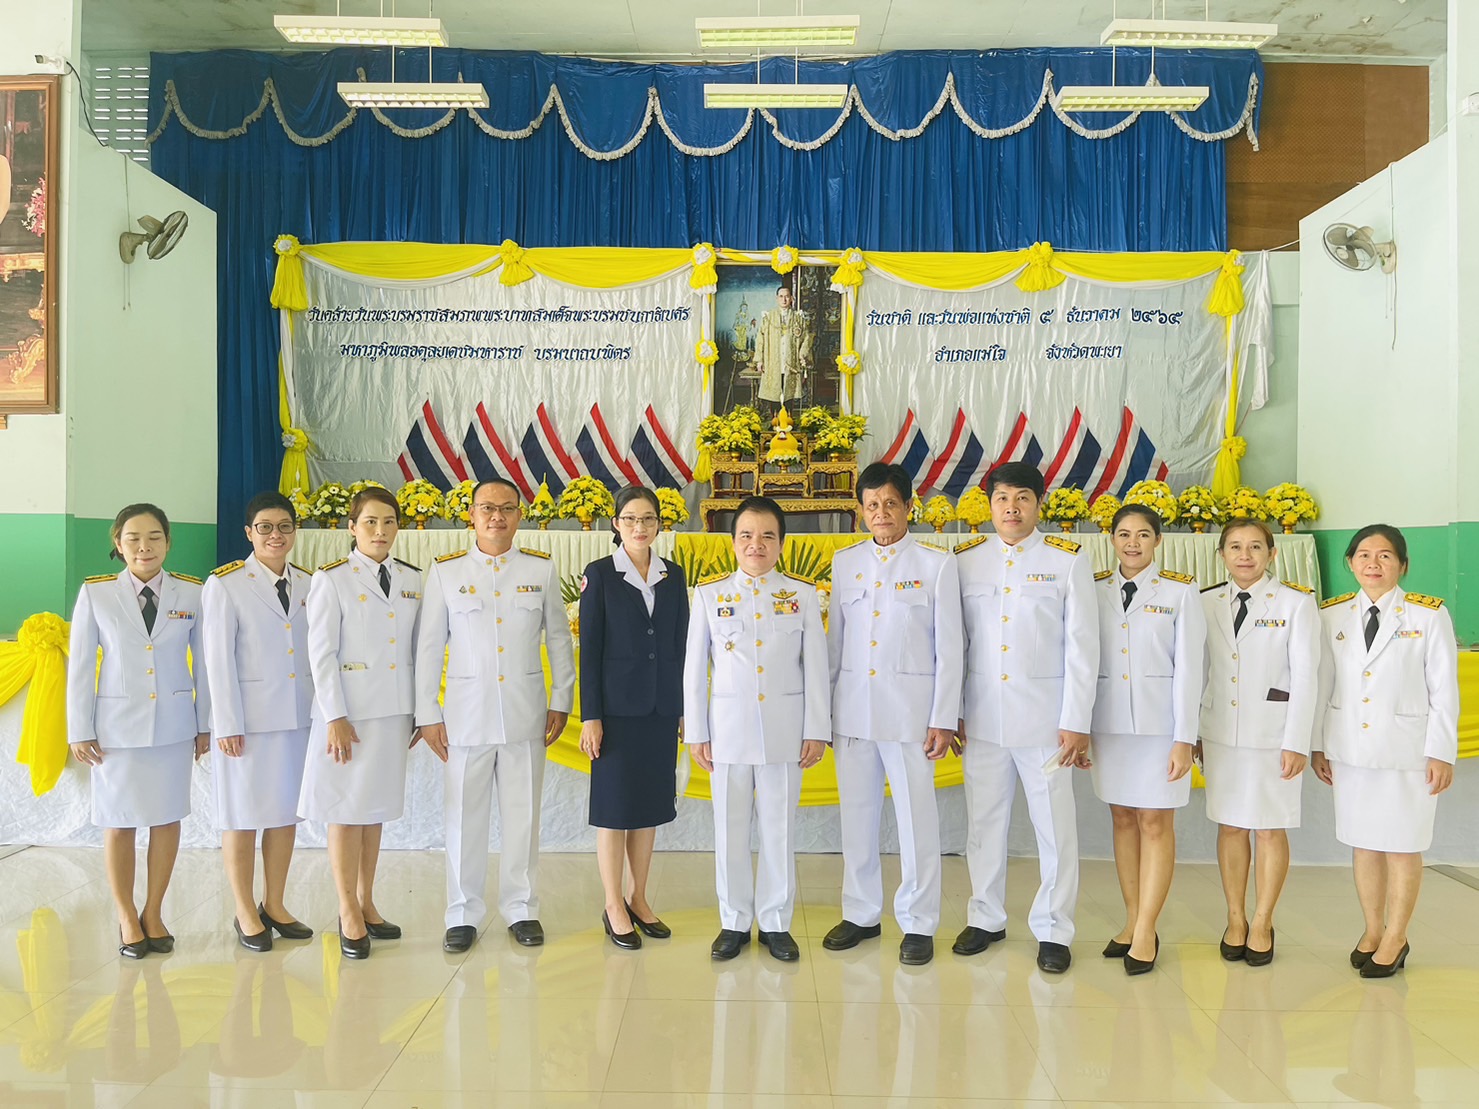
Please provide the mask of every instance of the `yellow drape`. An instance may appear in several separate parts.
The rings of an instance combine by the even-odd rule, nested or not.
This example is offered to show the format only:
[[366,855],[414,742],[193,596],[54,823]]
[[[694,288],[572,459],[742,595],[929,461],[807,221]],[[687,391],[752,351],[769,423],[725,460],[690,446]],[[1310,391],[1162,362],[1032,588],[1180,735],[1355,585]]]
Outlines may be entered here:
[[54,787],[65,765],[68,753],[66,722],[66,677],[69,625],[56,614],[42,613],[28,617],[21,626],[15,643],[0,643],[0,704],[7,703],[29,684],[30,688],[25,702],[16,760],[30,768],[30,781],[34,796],[44,795]]
[[[313,491],[307,463],[308,437],[302,429],[293,426],[283,360],[280,352],[279,359],[279,420],[284,439],[284,456],[280,471],[279,491],[285,496],[290,497],[295,489],[301,489],[305,495]],[[289,315],[289,333],[292,329],[292,317]]]

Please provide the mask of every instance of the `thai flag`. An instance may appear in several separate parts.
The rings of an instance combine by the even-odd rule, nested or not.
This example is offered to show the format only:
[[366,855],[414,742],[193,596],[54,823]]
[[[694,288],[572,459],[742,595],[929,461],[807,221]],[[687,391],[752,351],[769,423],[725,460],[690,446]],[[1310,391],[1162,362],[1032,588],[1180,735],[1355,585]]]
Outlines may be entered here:
[[473,477],[479,481],[500,478],[514,482],[527,502],[533,499],[535,492],[514,453],[510,451],[496,431],[481,401],[475,409],[474,420],[464,438],[463,453]]
[[618,448],[607,427],[598,405],[592,405],[588,420],[582,427],[576,441],[576,453],[573,460],[583,473],[602,481],[612,492],[626,485],[640,484],[637,473]]
[[1027,416],[1023,413],[1019,413],[1006,442],[991,466],[987,469],[986,474],[1007,462],[1024,462],[1035,467],[1040,465],[1044,456],[1044,452],[1037,438],[1030,428]]
[[968,426],[963,410],[958,409],[944,450],[936,458],[920,487],[921,492],[938,488],[951,497],[958,497],[968,487],[979,484],[985,477],[988,467],[984,448],[974,433]]
[[1045,488],[1072,487],[1084,490],[1091,488],[1103,458],[1102,447],[1089,429],[1080,409],[1075,408],[1063,441],[1044,475]]
[[466,469],[454,445],[441,429],[429,401],[425,401],[420,415],[408,434],[405,446],[397,461],[406,482],[418,479],[429,481],[443,492],[467,478]]
[[909,475],[911,482],[917,486],[931,459],[930,447],[916,419],[914,411],[910,409],[896,437],[888,449],[878,460],[884,463],[900,465]]
[[521,440],[522,462],[531,482],[548,482],[551,494],[557,497],[570,480],[582,474],[563,446],[554,423],[542,402],[537,408],[535,417]]
[[1165,480],[1170,468],[1158,455],[1155,446],[1129,409],[1125,406],[1118,435],[1103,473],[1090,496],[1090,501],[1108,491],[1122,499],[1133,485],[1142,480]]
[[648,405],[631,444],[631,462],[638,476],[649,486],[654,488],[666,486],[681,489],[693,481],[692,471],[660,423],[652,406]]

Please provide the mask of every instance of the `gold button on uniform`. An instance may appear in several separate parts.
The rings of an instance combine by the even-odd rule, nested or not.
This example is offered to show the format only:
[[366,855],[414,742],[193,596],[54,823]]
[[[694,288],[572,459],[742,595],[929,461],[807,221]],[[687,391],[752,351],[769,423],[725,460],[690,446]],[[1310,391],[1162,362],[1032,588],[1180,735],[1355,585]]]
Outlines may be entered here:
[[1005,674],[1001,674],[1001,680],[1005,681],[1009,680],[1009,675]]
[[1231,701],[1231,706],[1233,707],[1237,707],[1237,703],[1236,699]]
[[291,630],[292,628],[292,624],[287,622],[284,626],[286,631],[287,630]]
[[765,696],[763,693],[758,695],[758,701],[762,702],[765,700]]
[[1362,703],[1370,703],[1370,697],[1362,697]]
[[294,649],[290,647],[287,651],[288,656],[289,655],[293,655],[294,653]]
[[763,645],[762,641],[757,639],[755,642],[755,647],[759,647]]
[[[295,673],[291,673],[287,676],[290,680],[295,679],[296,676]],[[392,665],[392,670],[395,667]]]
[[1230,680],[1234,685],[1237,681],[1237,677],[1236,676],[1232,676]]
[[392,611],[387,614],[389,618],[394,619],[396,614]]
[[1371,677],[1372,676],[1370,671],[1369,670],[1364,672],[1363,676],[1367,678]]
[[875,587],[881,587],[883,583],[880,581],[875,581]]
[[151,643],[151,645],[146,645],[144,649],[148,651],[152,652],[153,648]]
[[870,677],[872,676],[876,676],[876,669],[870,669],[868,673]]
[[151,700],[155,700],[156,698],[156,694],[151,692],[149,695],[149,699]]
[[1003,644],[1000,649],[1004,652],[1008,651],[1009,649],[1008,645]]
[[394,637],[390,637],[388,641],[391,645],[395,644],[396,641]]
[[146,671],[146,675],[154,675],[154,669],[149,667]]
[[499,675],[498,680],[501,684],[505,679],[503,675]]
[[763,666],[756,666],[756,674],[763,674]]
[[1363,729],[1369,729],[1370,726],[1369,723],[1363,723],[1362,726]]
[[1129,676],[1128,674],[1124,674],[1123,676],[1122,674],[1122,679],[1127,681],[1129,680]]
[[882,614],[878,610],[874,610],[872,615],[876,618]]

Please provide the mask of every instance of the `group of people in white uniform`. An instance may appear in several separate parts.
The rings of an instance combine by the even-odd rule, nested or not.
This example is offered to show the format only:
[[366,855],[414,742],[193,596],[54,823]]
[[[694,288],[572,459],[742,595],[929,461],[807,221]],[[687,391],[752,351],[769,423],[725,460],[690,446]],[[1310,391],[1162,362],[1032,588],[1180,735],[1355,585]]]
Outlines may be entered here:
[[[603,708],[583,722],[581,746],[601,769],[590,798],[606,895],[603,928],[618,947],[672,935],[645,898],[654,827],[671,819],[676,739],[711,776],[720,925],[711,956],[734,959],[753,936],[778,960],[796,960],[794,828],[803,772],[833,750],[844,853],[840,922],[822,940],[833,951],[880,936],[884,899],[879,837],[886,782],[897,820],[902,879],[892,899],[904,964],[929,963],[940,918],[941,853],[934,764],[954,754],[963,758],[972,895],[954,953],[974,957],[1006,937],[1007,828],[1020,782],[1037,839],[1041,883],[1027,917],[1044,973],[1070,968],[1079,867],[1073,769],[1087,769],[1110,813],[1125,925],[1102,951],[1134,976],[1153,969],[1160,945],[1155,926],[1174,877],[1176,810],[1189,802],[1192,764],[1202,764],[1228,911],[1221,957],[1263,966],[1275,957],[1274,911],[1290,865],[1287,829],[1298,826],[1305,767],[1333,788],[1338,840],[1351,847],[1364,924],[1350,960],[1364,978],[1400,971],[1436,809],[1457,760],[1457,657],[1452,623],[1440,600],[1401,589],[1408,553],[1400,531],[1378,523],[1354,534],[1344,559],[1359,588],[1318,605],[1308,588],[1276,579],[1274,535],[1257,519],[1228,520],[1218,541],[1228,580],[1205,588],[1157,563],[1162,521],[1146,506],[1124,505],[1110,528],[1116,568],[1096,574],[1078,543],[1036,528],[1045,485],[1034,466],[1009,462],[986,478],[994,531],[944,551],[908,533],[912,483],[901,467],[874,463],[860,474],[857,495],[870,539],[836,553],[826,631],[815,584],[780,570],[786,516],[766,497],[745,499],[732,520],[736,570],[697,583],[689,602],[680,569],[650,554],[657,499],[637,486],[619,495],[615,555],[591,564],[582,580],[581,618],[602,629],[579,663],[582,699]],[[191,760],[215,746],[215,805],[241,945],[256,950],[313,934],[283,904],[297,821],[326,822],[344,956],[366,958],[372,941],[400,936],[373,902],[382,823],[401,815],[408,750],[422,740],[446,765],[447,951],[466,951],[482,928],[493,795],[503,831],[497,907],[517,943],[540,945],[536,867],[544,749],[565,730],[578,674],[557,577],[547,556],[513,546],[520,515],[517,489],[495,479],[474,491],[471,544],[423,572],[390,556],[398,519],[393,496],[371,486],[350,507],[351,554],[311,575],[288,563],[296,520],[285,498],[263,493],[247,509],[251,557],[219,568],[206,583],[164,570],[169,522],[152,504],[125,507],[112,529],[123,572],[86,581],[73,614],[68,720],[74,755],[87,765],[126,957],[172,949],[160,910],[189,798]],[[135,906],[134,834],[150,827],[146,903]],[[259,832],[264,896],[253,896]]]

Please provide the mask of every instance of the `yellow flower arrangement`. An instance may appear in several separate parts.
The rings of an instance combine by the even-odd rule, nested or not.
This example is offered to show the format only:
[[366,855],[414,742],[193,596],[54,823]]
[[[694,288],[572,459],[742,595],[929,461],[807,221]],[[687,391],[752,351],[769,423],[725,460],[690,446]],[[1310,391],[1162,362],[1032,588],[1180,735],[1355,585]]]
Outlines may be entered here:
[[924,504],[923,521],[932,526],[936,532],[941,532],[944,526],[956,520],[956,509],[944,494],[937,494]]
[[1101,531],[1106,533],[1111,530],[1113,518],[1122,505],[1120,499],[1112,494],[1104,493],[1095,499],[1090,507],[1089,518],[1100,527]]
[[924,517],[925,506],[917,492],[912,499],[907,521],[912,524],[921,522]]
[[1135,483],[1124,498],[1124,504],[1141,504],[1150,507],[1160,515],[1164,523],[1169,525],[1175,522],[1178,516],[1178,506],[1176,498],[1167,483],[1160,481],[1148,480]]
[[1076,487],[1063,487],[1050,492],[1043,501],[1040,511],[1041,519],[1069,525],[1062,530],[1070,530],[1074,522],[1090,518],[1090,506],[1082,490]]
[[968,525],[973,533],[979,530],[979,526],[991,518],[990,501],[984,490],[978,485],[973,485],[960,496],[956,505],[957,518]]
[[754,406],[746,405],[738,405],[731,411],[730,418],[736,425],[748,428],[752,434],[758,436],[761,432],[763,425],[760,413]]
[[301,522],[313,519],[312,503],[310,498],[301,487],[294,487],[288,497],[298,521]]
[[1270,517],[1282,525],[1286,533],[1293,531],[1296,524],[1301,521],[1316,519],[1320,511],[1312,496],[1301,485],[1285,482],[1274,486],[1265,493],[1264,498]]
[[352,498],[367,488],[386,488],[383,484],[372,479],[365,479],[351,483],[348,487],[348,492],[351,498]]
[[474,479],[469,479],[455,485],[445,494],[442,514],[444,519],[471,526],[471,516],[472,496],[477,483]]
[[1186,488],[1178,498],[1178,506],[1180,518],[1191,526],[1193,530],[1199,533],[1204,531],[1208,526],[1220,523],[1223,517],[1223,510],[1217,499],[1207,486],[1193,485]]
[[772,250],[771,255],[771,267],[777,274],[786,275],[796,268],[799,258],[798,252],[792,247],[788,245],[783,245]]
[[660,487],[655,490],[659,505],[659,513],[664,530],[670,530],[674,526],[686,522],[690,516],[686,503],[680,491],[670,487]]
[[867,416],[852,414],[835,417],[812,438],[812,445],[814,450],[826,453],[837,454],[855,452],[858,441],[866,435]]
[[836,414],[826,406],[816,405],[803,411],[798,418],[798,424],[804,431],[820,431],[831,425],[836,418]]
[[755,452],[761,425],[758,411],[747,406],[741,406],[726,416],[715,414],[702,418],[698,431],[698,444],[716,452],[743,454]]
[[700,339],[695,348],[695,360],[707,367],[715,364],[719,358],[719,351],[716,344],[710,339]]
[[310,515],[325,525],[335,527],[348,511],[350,495],[346,487],[339,482],[324,482],[315,492],[310,499]]
[[444,503],[444,498],[440,490],[433,484],[422,479],[416,479],[404,484],[396,493],[396,500],[403,518],[408,522],[414,522],[418,528],[424,528],[426,522],[441,515]]
[[1239,485],[1223,499],[1221,505],[1225,519],[1243,518],[1263,520],[1268,519],[1268,508],[1263,498],[1255,489]]
[[574,479],[567,485],[558,500],[557,509],[559,517],[579,519],[583,530],[591,530],[591,521],[598,516],[612,517],[615,511],[614,497],[608,488],[596,478],[583,476]]

